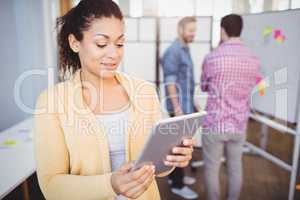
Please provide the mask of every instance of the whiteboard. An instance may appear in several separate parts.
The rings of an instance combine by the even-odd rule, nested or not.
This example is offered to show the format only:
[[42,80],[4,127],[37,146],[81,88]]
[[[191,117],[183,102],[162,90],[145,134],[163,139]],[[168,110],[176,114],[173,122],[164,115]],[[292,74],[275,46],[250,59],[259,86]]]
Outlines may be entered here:
[[[264,113],[292,123],[296,122],[297,117],[299,90],[300,62],[300,10],[290,10],[292,11],[274,12],[251,15],[247,15],[243,16],[244,20],[244,29],[242,33],[242,37],[247,46],[253,50],[259,58],[262,66],[261,71],[265,77],[267,84],[266,94],[260,97],[259,93],[254,91],[251,104],[252,108]],[[278,36],[285,37],[285,41],[281,43]]]
[[[169,17],[171,18],[161,18],[160,21],[159,25],[160,29],[160,41],[168,42],[172,41],[176,38],[178,33],[177,30],[177,25],[178,21],[182,18],[173,17]],[[210,17],[197,17],[197,31],[196,35],[195,40],[196,41],[208,42],[211,41],[212,18]]]
[[122,64],[122,69],[124,72],[134,76],[148,81],[155,82],[155,71],[156,66],[155,61],[156,60],[155,53],[155,43],[127,43],[125,46],[124,52],[124,56]]

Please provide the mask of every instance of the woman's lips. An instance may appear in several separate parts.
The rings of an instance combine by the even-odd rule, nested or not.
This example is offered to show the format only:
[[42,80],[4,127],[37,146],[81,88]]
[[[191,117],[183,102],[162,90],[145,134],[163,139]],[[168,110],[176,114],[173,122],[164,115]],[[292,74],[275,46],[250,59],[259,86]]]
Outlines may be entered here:
[[104,68],[108,70],[115,70],[116,66],[116,64],[112,63],[101,63],[101,65],[106,66]]

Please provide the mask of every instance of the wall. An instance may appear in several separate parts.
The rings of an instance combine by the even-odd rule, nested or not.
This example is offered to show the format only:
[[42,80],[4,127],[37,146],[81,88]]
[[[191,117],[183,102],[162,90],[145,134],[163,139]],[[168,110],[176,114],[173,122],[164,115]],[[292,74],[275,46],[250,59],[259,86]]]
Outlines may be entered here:
[[[0,103],[0,109],[2,113],[0,119],[0,131],[5,129],[22,120],[32,115],[23,111],[16,102],[15,97],[14,90],[16,82],[25,72],[27,73],[31,70],[44,70],[51,65],[56,65],[56,58],[54,48],[49,41],[46,42],[47,32],[46,28],[48,27],[45,15],[45,3],[47,3],[47,0],[0,0],[0,25],[1,23],[0,33],[2,41],[2,45],[0,47],[0,58],[1,62],[0,71],[0,88],[1,92]],[[35,102],[38,95],[43,89],[47,87],[47,76],[34,75],[26,78],[20,85],[20,89],[18,93],[21,97],[19,102],[23,103],[29,108],[34,108]],[[52,34],[49,34],[48,40],[52,39]],[[50,7],[46,9],[51,9],[51,5]],[[51,12],[46,12],[47,13],[51,14]],[[46,52],[46,47],[48,48]]]

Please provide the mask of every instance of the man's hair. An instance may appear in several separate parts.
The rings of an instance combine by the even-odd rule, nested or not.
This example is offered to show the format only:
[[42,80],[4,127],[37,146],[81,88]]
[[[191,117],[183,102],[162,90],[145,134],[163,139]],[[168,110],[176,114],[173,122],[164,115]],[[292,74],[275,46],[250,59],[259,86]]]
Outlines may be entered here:
[[185,25],[191,22],[197,22],[197,21],[196,17],[188,16],[186,17],[185,17],[181,19],[180,20],[178,23],[178,28],[184,28]]
[[229,37],[239,37],[241,34],[243,26],[243,20],[241,16],[236,14],[225,15],[221,20],[221,27],[224,28],[225,31]]

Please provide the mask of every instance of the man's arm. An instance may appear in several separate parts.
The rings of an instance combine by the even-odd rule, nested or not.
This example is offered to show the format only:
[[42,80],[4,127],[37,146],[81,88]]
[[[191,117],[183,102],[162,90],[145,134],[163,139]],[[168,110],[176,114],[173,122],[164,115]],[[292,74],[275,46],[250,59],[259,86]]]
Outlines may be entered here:
[[167,84],[166,90],[167,89],[169,96],[166,98],[170,98],[174,111],[176,116],[181,115],[183,114],[179,101],[179,93],[177,90],[176,84],[178,76],[179,70],[179,54],[177,51],[173,50],[169,50],[164,54],[162,65],[165,79],[165,83]]
[[202,66],[201,80],[200,85],[201,89],[203,92],[207,92],[208,91],[209,81],[206,68],[207,68],[206,60],[205,58]]
[[169,97],[171,101],[175,113],[174,113],[176,116],[183,115],[183,112],[180,106],[180,104],[178,98],[178,94],[176,86],[176,84],[170,84],[167,86],[168,94],[169,92]]

